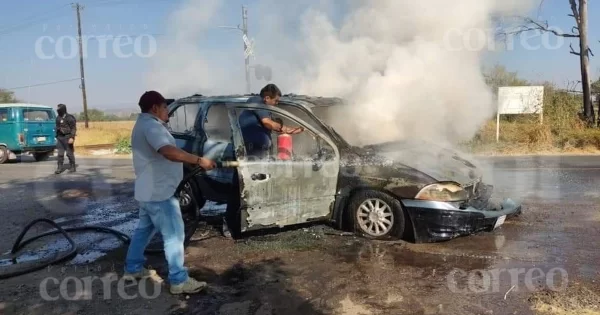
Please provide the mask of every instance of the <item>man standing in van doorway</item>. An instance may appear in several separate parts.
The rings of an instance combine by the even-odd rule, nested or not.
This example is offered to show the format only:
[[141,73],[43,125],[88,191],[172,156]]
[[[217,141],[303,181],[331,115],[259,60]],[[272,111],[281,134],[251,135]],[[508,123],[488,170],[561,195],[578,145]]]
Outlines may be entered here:
[[[271,114],[266,108],[257,110],[245,110],[240,114],[239,123],[246,149],[248,155],[263,159],[268,156],[272,146],[272,142],[271,137],[272,131],[294,135],[304,131],[304,127],[293,128],[283,125],[283,121],[277,121],[277,119],[273,119]],[[277,106],[282,95],[281,90],[274,84],[268,84],[261,89],[259,96],[254,96],[249,98],[245,103],[251,103],[260,104],[268,106]]]
[[69,172],[76,172],[76,167],[74,153],[74,143],[76,135],[76,118],[67,112],[67,108],[65,104],[59,104],[57,107],[57,111],[58,115],[56,119],[56,135],[57,157],[58,165],[55,174],[60,174],[64,172],[64,155],[66,151],[70,164]]

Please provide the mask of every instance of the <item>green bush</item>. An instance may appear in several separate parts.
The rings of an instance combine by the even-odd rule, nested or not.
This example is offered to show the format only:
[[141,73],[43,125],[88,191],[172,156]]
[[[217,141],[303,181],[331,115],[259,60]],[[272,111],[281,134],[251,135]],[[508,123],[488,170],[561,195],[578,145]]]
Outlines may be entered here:
[[129,154],[132,152],[131,145],[131,141],[129,137],[120,137],[117,141],[117,142],[115,146],[116,154]]

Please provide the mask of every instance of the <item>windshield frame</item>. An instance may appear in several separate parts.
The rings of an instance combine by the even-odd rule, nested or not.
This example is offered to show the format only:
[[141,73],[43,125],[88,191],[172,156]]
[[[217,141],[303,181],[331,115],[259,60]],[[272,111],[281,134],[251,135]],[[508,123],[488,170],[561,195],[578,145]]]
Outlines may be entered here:
[[345,148],[349,148],[354,147],[350,144],[329,125],[319,118],[311,109],[317,105],[310,103],[310,101],[302,100],[296,100],[290,99],[292,100],[285,100],[286,104],[294,105],[301,107],[306,111],[310,118],[317,122],[321,128],[326,130],[331,138],[340,145]]

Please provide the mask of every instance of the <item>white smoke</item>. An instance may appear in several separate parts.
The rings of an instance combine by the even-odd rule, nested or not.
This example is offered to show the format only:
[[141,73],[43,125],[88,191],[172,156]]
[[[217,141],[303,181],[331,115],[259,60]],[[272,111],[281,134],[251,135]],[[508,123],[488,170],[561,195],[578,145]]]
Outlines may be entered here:
[[[454,142],[470,138],[494,111],[492,93],[485,84],[481,71],[482,57],[493,42],[492,18],[504,15],[526,14],[534,0],[438,0],[418,1],[396,0],[300,1],[296,2],[263,0],[249,8],[250,32],[250,37],[256,38],[257,63],[268,65],[273,69],[273,81],[286,93],[338,96],[350,100],[352,105],[329,117],[331,124],[353,144],[362,144],[417,137],[438,142]],[[241,14],[241,9],[217,0],[191,0],[171,16],[170,43],[160,45],[161,55],[155,60],[154,71],[150,74],[152,87],[170,95],[242,93],[244,89],[243,55],[240,34],[229,34],[214,27],[223,22],[217,18],[227,11]],[[211,52],[199,44],[200,37],[208,32],[223,32],[223,36],[240,42],[240,50]],[[252,86],[256,93],[266,82],[255,82]]]

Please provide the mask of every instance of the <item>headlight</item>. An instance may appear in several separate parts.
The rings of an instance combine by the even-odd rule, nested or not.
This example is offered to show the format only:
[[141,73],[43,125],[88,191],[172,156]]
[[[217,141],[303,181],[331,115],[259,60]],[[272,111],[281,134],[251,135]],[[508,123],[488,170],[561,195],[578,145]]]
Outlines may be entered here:
[[415,199],[423,200],[440,201],[449,202],[464,201],[468,199],[468,195],[466,191],[459,185],[455,183],[436,183],[425,187],[416,195]]

